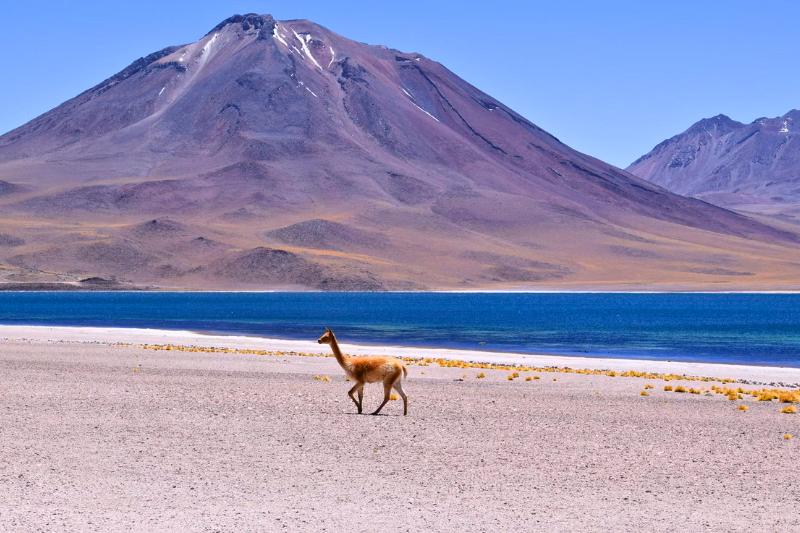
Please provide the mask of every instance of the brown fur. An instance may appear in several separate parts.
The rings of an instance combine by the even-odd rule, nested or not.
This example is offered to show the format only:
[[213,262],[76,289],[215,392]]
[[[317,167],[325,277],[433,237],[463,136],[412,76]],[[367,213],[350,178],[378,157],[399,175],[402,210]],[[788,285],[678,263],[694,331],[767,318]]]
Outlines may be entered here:
[[[402,379],[407,376],[407,370],[401,361],[395,358],[375,356],[371,357],[361,357],[345,356],[339,348],[335,335],[331,330],[326,328],[325,333],[317,340],[321,344],[329,344],[338,362],[345,372],[355,383],[348,393],[358,409],[358,414],[362,413],[363,397],[363,388],[366,383],[382,382],[384,386],[384,399],[381,404],[372,414],[377,415],[389,400],[393,387],[403,399],[404,415],[407,415],[408,400],[402,386]],[[357,394],[357,399],[353,394]]]

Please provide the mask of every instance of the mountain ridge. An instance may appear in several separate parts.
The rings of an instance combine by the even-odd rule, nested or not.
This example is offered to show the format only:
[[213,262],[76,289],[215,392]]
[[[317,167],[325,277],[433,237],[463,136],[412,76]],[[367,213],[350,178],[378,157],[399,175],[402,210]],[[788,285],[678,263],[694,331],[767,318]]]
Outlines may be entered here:
[[795,217],[800,213],[796,206],[800,198],[800,111],[793,109],[781,116],[772,118],[761,117],[748,124],[735,121],[723,115],[700,120],[683,132],[660,143],[629,166],[627,170],[676,193],[693,196],[721,206],[748,212]]

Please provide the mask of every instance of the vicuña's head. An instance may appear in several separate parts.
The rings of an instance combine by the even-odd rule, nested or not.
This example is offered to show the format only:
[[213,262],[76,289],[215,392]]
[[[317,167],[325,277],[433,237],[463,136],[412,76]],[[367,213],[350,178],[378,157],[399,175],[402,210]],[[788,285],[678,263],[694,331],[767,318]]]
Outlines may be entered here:
[[324,334],[318,339],[318,343],[323,344],[331,344],[334,338],[333,331],[326,327],[325,330]]

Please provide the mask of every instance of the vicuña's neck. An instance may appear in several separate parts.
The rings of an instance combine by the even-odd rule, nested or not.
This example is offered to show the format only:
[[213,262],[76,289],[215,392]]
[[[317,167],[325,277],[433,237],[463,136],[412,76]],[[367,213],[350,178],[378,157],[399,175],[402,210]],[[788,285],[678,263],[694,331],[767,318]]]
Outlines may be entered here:
[[338,345],[338,343],[335,337],[332,337],[330,345],[334,355],[338,363],[344,368],[346,361],[346,357],[342,353]]

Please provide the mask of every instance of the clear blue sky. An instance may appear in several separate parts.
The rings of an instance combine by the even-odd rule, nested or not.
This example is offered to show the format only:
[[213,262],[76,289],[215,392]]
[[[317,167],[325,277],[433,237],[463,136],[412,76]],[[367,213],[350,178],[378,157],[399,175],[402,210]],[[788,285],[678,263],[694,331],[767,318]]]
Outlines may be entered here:
[[683,130],[698,119],[720,113],[748,122],[760,116],[777,116],[800,106],[800,71],[798,67],[800,4],[797,0],[545,1],[458,2],[454,1],[246,0],[156,0],[118,1],[27,0],[0,3],[0,71],[4,82],[0,86],[0,132],[8,131],[122,69],[137,58],[169,45],[194,41],[230,14],[250,12],[270,13],[279,19],[308,18],[352,39],[420,53],[441,62],[473,84],[502,101],[575,148],[623,167],[664,139]]

